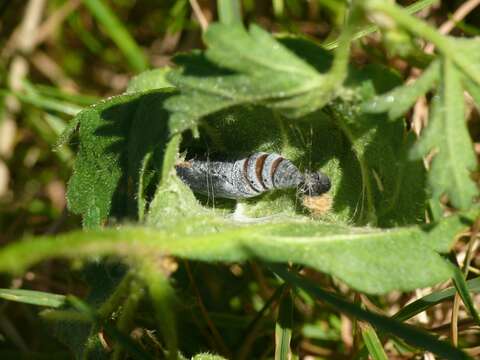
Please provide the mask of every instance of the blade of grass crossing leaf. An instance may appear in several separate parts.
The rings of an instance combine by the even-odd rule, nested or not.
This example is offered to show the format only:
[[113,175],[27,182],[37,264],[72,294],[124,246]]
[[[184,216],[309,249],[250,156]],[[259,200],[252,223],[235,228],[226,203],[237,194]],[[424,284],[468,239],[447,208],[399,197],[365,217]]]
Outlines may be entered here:
[[[455,288],[449,288],[441,291],[438,291],[425,296],[409,304],[396,313],[392,318],[400,321],[404,321],[434,306],[435,305],[444,301],[451,300],[454,296],[456,292]],[[480,277],[467,281],[466,283],[468,290],[474,293],[480,293]]]
[[361,329],[362,337],[364,341],[369,353],[373,360],[389,360],[378,337],[375,331],[372,326],[368,324],[363,322],[359,322],[360,327]]
[[290,344],[292,338],[293,318],[293,302],[291,290],[287,288],[282,299],[280,303],[278,317],[275,327],[275,360],[288,360],[292,359],[292,354]]
[[103,0],[83,0],[83,2],[94,16],[98,22],[102,24],[104,30],[111,38],[123,53],[133,69],[138,72],[145,71],[148,67],[148,63],[145,56],[128,31],[109,7],[105,4]]
[[63,295],[49,293],[45,292],[29,290],[19,289],[0,289],[0,298],[7,300],[41,306],[56,308],[61,307],[65,302],[65,296]]
[[365,310],[333,294],[322,289],[313,283],[302,278],[287,271],[282,267],[275,265],[271,265],[272,269],[281,277],[289,283],[305,290],[331,306],[348,315],[353,316],[360,320],[368,322],[380,330],[397,336],[412,345],[429,351],[440,356],[451,359],[470,359],[465,353],[445,342],[438,340],[433,336],[412,326],[404,324],[381,315],[376,314]]
[[469,291],[468,286],[466,282],[463,274],[458,267],[454,266],[453,279],[454,285],[464,304],[471,317],[473,318],[478,325],[480,325],[480,318],[478,313],[476,309],[472,298]]
[[220,22],[227,25],[231,25],[237,23],[242,23],[240,0],[217,0],[217,6],[218,14]]

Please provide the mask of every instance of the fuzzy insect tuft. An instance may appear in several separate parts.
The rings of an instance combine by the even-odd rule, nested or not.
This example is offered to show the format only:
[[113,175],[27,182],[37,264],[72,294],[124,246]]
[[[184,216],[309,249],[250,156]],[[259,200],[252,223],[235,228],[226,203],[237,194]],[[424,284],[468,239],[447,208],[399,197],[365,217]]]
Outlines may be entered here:
[[305,196],[303,199],[303,206],[310,210],[311,214],[315,217],[319,217],[325,215],[332,207],[333,201],[331,196],[327,194],[323,194],[318,196]]
[[328,176],[320,172],[313,173],[304,173],[304,179],[299,187],[299,192],[307,196],[318,196],[323,194],[329,191],[331,187],[331,182]]

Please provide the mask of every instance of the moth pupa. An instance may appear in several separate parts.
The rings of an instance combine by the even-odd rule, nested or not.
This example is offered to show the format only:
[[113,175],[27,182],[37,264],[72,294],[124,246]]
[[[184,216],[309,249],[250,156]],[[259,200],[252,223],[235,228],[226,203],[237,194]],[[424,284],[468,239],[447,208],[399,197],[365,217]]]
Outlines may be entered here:
[[194,192],[206,195],[211,194],[215,197],[234,199],[242,199],[254,197],[271,190],[295,188],[303,197],[303,204],[314,213],[320,214],[327,211],[331,205],[331,198],[323,196],[331,189],[331,183],[329,177],[321,172],[303,173],[289,160],[276,153],[261,153],[252,154],[246,158],[230,161],[207,161],[194,159],[177,164],[176,169],[177,174]]

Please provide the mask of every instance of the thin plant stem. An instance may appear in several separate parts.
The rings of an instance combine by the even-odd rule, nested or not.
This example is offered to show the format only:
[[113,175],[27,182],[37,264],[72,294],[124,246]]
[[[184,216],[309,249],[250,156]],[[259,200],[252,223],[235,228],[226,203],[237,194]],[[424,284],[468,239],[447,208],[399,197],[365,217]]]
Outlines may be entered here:
[[[472,258],[478,234],[480,230],[480,217],[475,222],[472,228],[464,262],[462,268],[463,276],[467,277],[469,271],[470,265]],[[451,336],[453,346],[458,346],[458,317],[460,305],[460,297],[457,291],[454,298],[451,321]]]
[[247,358],[247,353],[253,342],[255,338],[258,333],[259,327],[261,323],[260,321],[263,317],[265,313],[268,309],[274,310],[278,306],[278,301],[284,292],[285,284],[278,287],[247,327],[243,334],[245,334],[243,344],[239,348],[236,358],[238,360],[242,360]]
[[205,32],[209,24],[207,19],[203,13],[198,1],[194,0],[189,0],[192,9],[199,23],[203,33],[204,32]]
[[478,84],[480,85],[480,72],[475,67],[476,65],[468,58],[461,53],[463,52],[455,51],[458,47],[453,41],[439,33],[436,29],[428,25],[427,23],[412,16],[405,10],[400,7],[384,1],[374,0],[369,0],[366,5],[367,9],[374,12],[377,11],[386,15],[392,19],[397,24],[405,28],[412,33],[427,40],[436,46],[443,55],[444,56],[450,58],[452,61]]
[[218,330],[210,317],[206,308],[203,303],[200,292],[197,286],[190,267],[189,262],[185,260],[184,263],[187,274],[189,279],[199,307],[202,315],[210,330],[220,351],[228,357],[231,358],[230,351],[224,342]]

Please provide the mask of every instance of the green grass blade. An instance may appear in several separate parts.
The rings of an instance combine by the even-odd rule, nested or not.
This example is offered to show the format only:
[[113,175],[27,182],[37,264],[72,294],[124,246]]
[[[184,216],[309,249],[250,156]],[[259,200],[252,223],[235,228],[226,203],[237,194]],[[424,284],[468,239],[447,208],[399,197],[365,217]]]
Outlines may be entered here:
[[471,317],[473,318],[478,325],[480,325],[480,318],[478,313],[476,309],[472,298],[469,292],[468,286],[463,274],[458,267],[454,266],[453,276],[453,280],[455,287]]
[[94,104],[100,100],[98,97],[89,95],[80,94],[68,93],[59,89],[55,87],[42,84],[29,84],[31,89],[35,92],[44,97],[49,98],[54,98],[68,102],[84,106],[88,106]]
[[147,60],[143,52],[125,27],[108,6],[102,0],[82,0],[92,14],[103,27],[104,31],[108,34],[118,47],[123,53],[133,69],[138,72],[147,70],[148,66]]
[[238,0],[217,0],[217,4],[218,14],[220,22],[227,25],[231,25],[237,23],[241,23],[242,21],[240,1]]
[[402,339],[411,345],[427,350],[442,357],[450,359],[469,359],[469,357],[463,352],[425,332],[412,326],[404,324],[381,315],[376,314],[365,310],[339,297],[335,294],[326,291],[309,281],[287,271],[283,267],[277,266],[272,266],[273,270],[286,281],[305,290],[315,296],[320,300],[348,315],[356,317],[358,319],[368,322],[380,330],[396,336]]
[[[435,292],[425,296],[409,304],[396,313],[392,318],[400,321],[404,321],[426,310],[435,305],[444,301],[452,299],[454,296],[456,291],[455,288],[449,288],[441,291]],[[480,277],[467,281],[466,284],[469,291],[476,293],[480,292]]]
[[378,337],[373,327],[367,323],[359,322],[363,339],[367,348],[369,353],[373,360],[389,360]]
[[54,111],[74,116],[81,111],[81,107],[73,104],[42,96],[38,94],[30,93],[11,93],[21,101],[28,104],[35,106],[41,109]]
[[61,307],[65,302],[65,296],[63,295],[49,293],[45,292],[29,290],[19,289],[0,289],[0,298],[7,300],[12,301],[35,305],[56,308]]
[[275,360],[289,360],[292,358],[292,354],[290,344],[292,338],[293,318],[293,302],[291,292],[288,288],[280,302],[278,317],[275,328]]

